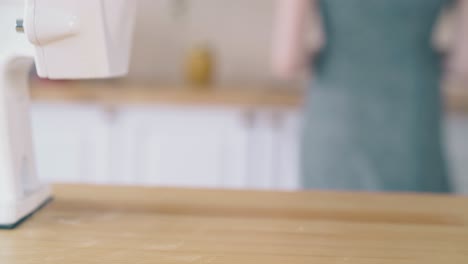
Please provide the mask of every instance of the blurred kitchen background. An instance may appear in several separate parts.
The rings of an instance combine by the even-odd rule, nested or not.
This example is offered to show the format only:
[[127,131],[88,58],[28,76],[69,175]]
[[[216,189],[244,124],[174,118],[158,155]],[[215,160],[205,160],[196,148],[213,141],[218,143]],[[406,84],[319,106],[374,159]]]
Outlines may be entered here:
[[[298,158],[303,80],[280,82],[271,76],[271,43],[275,2],[270,0],[139,0],[139,4],[130,76],[122,79],[101,81],[56,82],[34,79],[33,84],[33,125],[39,174],[42,179],[53,182],[173,186],[278,189],[300,189]],[[468,88],[460,82],[448,81],[444,88],[446,99],[446,142],[453,176],[458,192],[468,194]]]

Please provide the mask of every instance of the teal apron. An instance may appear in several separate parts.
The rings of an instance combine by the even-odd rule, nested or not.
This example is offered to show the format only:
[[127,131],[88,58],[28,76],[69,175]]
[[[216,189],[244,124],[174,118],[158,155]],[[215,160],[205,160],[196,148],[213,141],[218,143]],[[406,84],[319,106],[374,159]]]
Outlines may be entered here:
[[450,188],[441,141],[441,97],[440,93],[441,65],[440,56],[432,49],[431,42],[433,29],[445,2],[441,0],[321,0],[320,7],[322,12],[327,43],[314,62],[314,80],[309,90],[302,139],[302,183],[304,188],[319,189],[393,191],[449,192]]

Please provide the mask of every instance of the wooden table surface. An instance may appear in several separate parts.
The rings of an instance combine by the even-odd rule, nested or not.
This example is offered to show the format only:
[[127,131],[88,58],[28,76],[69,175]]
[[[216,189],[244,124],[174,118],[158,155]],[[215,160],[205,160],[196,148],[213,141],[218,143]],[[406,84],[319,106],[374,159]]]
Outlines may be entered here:
[[167,189],[127,187],[54,186],[55,200],[16,230],[0,231],[0,264],[19,264],[146,263],[237,263],[247,264],[270,263],[304,263],[386,263],[390,264],[409,263],[468,263],[468,199],[459,197],[404,195],[355,194],[349,193],[295,193]]

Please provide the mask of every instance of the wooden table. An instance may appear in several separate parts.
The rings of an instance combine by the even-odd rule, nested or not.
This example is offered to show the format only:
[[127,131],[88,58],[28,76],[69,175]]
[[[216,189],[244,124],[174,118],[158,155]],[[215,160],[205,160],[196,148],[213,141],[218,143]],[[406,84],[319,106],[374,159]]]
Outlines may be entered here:
[[122,263],[205,263],[209,264],[224,263],[248,264],[267,263],[373,263],[399,264],[404,263],[468,263],[468,199],[459,197],[336,193],[295,193],[135,188],[119,187],[56,186],[54,201],[17,229],[10,231],[0,231],[0,264],[21,264],[38,263],[43,264]]

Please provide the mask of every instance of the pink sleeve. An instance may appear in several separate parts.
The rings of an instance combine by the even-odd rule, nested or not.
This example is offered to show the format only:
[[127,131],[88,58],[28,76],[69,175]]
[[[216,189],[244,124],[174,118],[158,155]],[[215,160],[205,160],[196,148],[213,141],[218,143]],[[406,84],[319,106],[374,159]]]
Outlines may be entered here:
[[[307,59],[305,47],[306,25],[308,20],[307,15],[312,14],[312,21],[322,21],[317,17],[320,16],[317,6],[316,0],[277,0],[277,10],[273,40],[273,68],[276,75],[282,78],[291,78],[304,66]],[[317,38],[316,43],[324,43],[323,34],[318,29],[319,34],[315,34],[314,37]]]
[[456,26],[457,27],[454,46],[449,58],[448,65],[448,71],[453,74],[466,78],[468,77],[468,0],[458,0],[458,20]]

